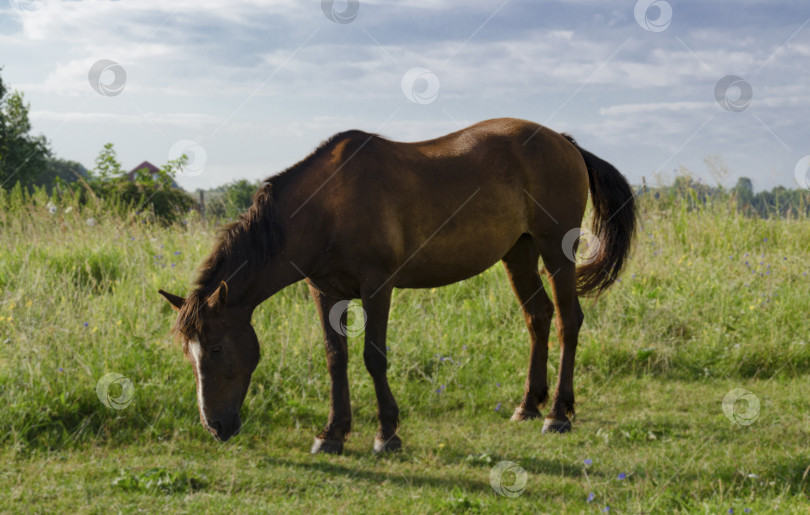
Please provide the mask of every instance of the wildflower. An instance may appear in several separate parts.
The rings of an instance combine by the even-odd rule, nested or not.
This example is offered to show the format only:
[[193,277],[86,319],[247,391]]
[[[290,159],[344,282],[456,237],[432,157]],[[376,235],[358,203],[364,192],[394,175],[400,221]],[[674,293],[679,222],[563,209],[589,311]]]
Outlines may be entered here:
[[595,497],[595,495],[592,491],[591,493],[589,493],[587,498],[586,501],[587,502],[589,503],[593,501]]
[[591,465],[593,462],[593,460],[589,458],[583,460],[584,464],[587,466]]
[[500,411],[501,407],[501,402],[498,402],[495,408],[495,412]]
[[176,251],[175,250],[174,255],[180,255],[181,253],[181,251]]
[[83,326],[86,328],[86,326],[87,328],[89,324],[88,322],[84,322]]
[[59,372],[63,372],[63,368],[61,367],[59,367],[58,370]]
[[602,512],[608,512],[610,511],[610,507],[611,506],[607,505],[602,509]]
[[626,474],[622,472],[622,473],[619,474],[618,477],[619,480],[623,480],[626,479]]
[[496,382],[496,386],[499,387],[502,385],[498,382]]

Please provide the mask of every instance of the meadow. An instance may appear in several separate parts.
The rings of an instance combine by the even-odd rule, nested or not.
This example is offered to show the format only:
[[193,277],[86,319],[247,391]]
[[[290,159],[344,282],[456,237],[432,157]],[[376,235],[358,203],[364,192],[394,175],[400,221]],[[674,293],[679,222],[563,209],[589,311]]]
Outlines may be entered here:
[[[541,435],[542,421],[511,423],[509,418],[520,399],[528,363],[529,339],[519,308],[500,265],[473,279],[440,289],[395,291],[389,330],[389,379],[401,410],[402,452],[377,457],[370,452],[377,419],[373,384],[363,365],[361,335],[350,339],[350,369],[354,430],[342,456],[309,455],[309,446],[328,415],[328,381],[319,323],[304,283],[295,284],[263,304],[252,317],[263,351],[242,411],[243,431],[228,443],[217,443],[199,423],[191,368],[169,331],[175,316],[157,289],[186,294],[199,264],[211,248],[217,229],[190,213],[183,222],[165,227],[137,214],[122,218],[106,206],[80,205],[68,198],[49,206],[44,193],[31,198],[0,194],[0,393],[4,407],[0,423],[0,513],[192,512],[231,509],[240,513],[292,512],[703,513],[807,513],[810,508],[810,276],[810,218],[763,219],[743,216],[727,198],[690,207],[685,203],[662,207],[651,198],[641,197],[640,231],[622,280],[596,301],[583,299],[585,318],[578,349],[575,376],[577,415],[570,435]],[[101,403],[96,390],[101,377],[118,372],[132,383],[132,400],[115,409]],[[500,496],[489,481],[493,468],[504,460],[518,465],[500,479],[506,488],[525,477],[525,490]],[[736,387],[750,391],[748,406],[736,404],[737,422],[723,414],[723,398]],[[549,371],[555,381],[559,348],[553,335]],[[126,396],[124,381],[111,385],[111,397]]]

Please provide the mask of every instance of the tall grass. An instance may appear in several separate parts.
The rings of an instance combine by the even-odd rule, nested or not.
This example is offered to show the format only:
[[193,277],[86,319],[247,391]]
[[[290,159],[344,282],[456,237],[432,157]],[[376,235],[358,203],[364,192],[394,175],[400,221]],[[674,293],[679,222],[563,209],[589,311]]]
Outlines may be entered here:
[[[0,198],[0,393],[5,409],[0,421],[0,444],[7,455],[23,460],[57,451],[94,454],[93,448],[146,447],[158,442],[206,446],[211,438],[199,426],[191,369],[168,333],[175,314],[157,293],[158,288],[185,295],[201,261],[210,250],[216,230],[191,213],[182,223],[167,228],[136,217],[122,218],[97,206],[65,201],[48,208],[49,197],[25,198],[12,194]],[[810,370],[810,324],[808,320],[810,219],[764,219],[745,217],[726,198],[699,205],[679,204],[663,209],[651,198],[641,197],[641,227],[629,264],[619,282],[596,302],[583,298],[585,320],[577,353],[576,379],[578,399],[590,400],[589,413],[607,412],[609,400],[599,401],[602,384],[683,384],[683,391],[706,391],[706,380],[739,383],[770,377],[787,385],[805,384]],[[500,264],[470,280],[439,289],[395,291],[389,329],[389,377],[406,423],[438,432],[456,430],[445,421],[452,412],[470,423],[469,431],[486,424],[503,424],[520,398],[528,360],[528,334]],[[326,419],[328,380],[318,319],[304,284],[293,285],[266,302],[255,313],[252,321],[262,343],[262,362],[256,371],[243,410],[246,432],[239,437],[250,450],[277,433],[313,436]],[[613,438],[643,447],[649,438],[667,439],[691,430],[662,407],[652,422],[630,421],[608,432],[585,435],[572,446],[591,445]],[[362,363],[362,340],[350,339],[350,378],[356,427],[374,429],[376,414],[373,385]],[[106,408],[96,397],[96,383],[108,372],[119,372],[134,382],[135,400],[125,411]],[[430,449],[421,459],[464,463],[461,476],[486,465],[492,458],[449,449],[444,459]],[[434,510],[455,511],[486,504],[481,496],[466,491],[444,494]],[[771,464],[795,492],[806,488],[798,462]],[[149,477],[188,479],[185,472],[125,472],[119,483],[135,488]],[[629,398],[616,400],[652,406],[656,401],[642,391],[619,387]],[[687,500],[690,488],[657,506],[702,506]],[[516,428],[503,446],[538,430]],[[558,351],[552,350],[549,366],[552,382],[556,377]],[[657,489],[634,492],[641,507]],[[573,486],[566,480],[556,485],[565,493]],[[346,466],[374,469],[374,462]],[[722,457],[714,457],[716,467],[728,466]],[[342,467],[321,471],[332,478]],[[127,459],[139,462],[141,450]],[[799,386],[784,386],[799,395]],[[732,467],[726,480],[735,481]]]
[[[70,204],[57,206],[52,214],[41,198],[33,207],[3,210],[0,221],[3,228],[0,273],[0,341],[6,349],[0,360],[0,390],[7,405],[5,417],[0,418],[0,441],[22,448],[78,445],[99,440],[127,440],[144,431],[161,434],[186,428],[195,415],[190,372],[168,331],[174,315],[156,293],[158,287],[185,295],[197,265],[210,249],[215,230],[191,216],[186,224],[168,228],[111,217]],[[584,298],[585,321],[578,350],[577,376],[606,377],[649,374],[680,379],[711,377],[740,378],[804,375],[810,372],[807,303],[810,293],[807,260],[810,249],[810,224],[807,219],[771,220],[745,218],[725,202],[713,202],[696,209],[658,210],[651,198],[642,201],[641,229],[630,263],[619,282],[596,302]],[[519,398],[519,381],[527,362],[528,339],[518,307],[500,265],[477,277],[441,289],[396,291],[389,332],[391,383],[400,385],[400,404],[429,411],[472,400],[475,404],[512,406]],[[263,364],[256,372],[246,410],[268,421],[297,417],[313,427],[321,422],[310,406],[320,402],[328,385],[316,315],[302,283],[286,289],[260,307],[252,319],[262,344]],[[100,410],[94,389],[97,380],[108,371],[123,373],[137,385],[138,398],[128,415]],[[374,389],[358,358],[352,361],[353,389],[369,396]],[[491,390],[494,382],[510,385],[508,397]],[[353,356],[362,355],[360,337],[350,342]]]

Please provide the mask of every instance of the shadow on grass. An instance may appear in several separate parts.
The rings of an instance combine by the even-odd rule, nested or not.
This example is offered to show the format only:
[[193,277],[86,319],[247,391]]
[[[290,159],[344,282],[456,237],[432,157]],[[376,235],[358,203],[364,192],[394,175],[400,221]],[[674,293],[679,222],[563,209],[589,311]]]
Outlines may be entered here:
[[459,488],[473,492],[485,493],[492,491],[488,474],[482,475],[481,480],[475,480],[458,476],[445,477],[424,475],[420,473],[412,475],[406,475],[393,469],[389,472],[380,472],[368,470],[354,466],[324,461],[300,461],[284,458],[267,457],[264,461],[270,466],[301,469],[322,474],[333,477],[341,477],[360,480],[377,484],[386,481],[400,487],[423,487],[438,488],[448,490]]

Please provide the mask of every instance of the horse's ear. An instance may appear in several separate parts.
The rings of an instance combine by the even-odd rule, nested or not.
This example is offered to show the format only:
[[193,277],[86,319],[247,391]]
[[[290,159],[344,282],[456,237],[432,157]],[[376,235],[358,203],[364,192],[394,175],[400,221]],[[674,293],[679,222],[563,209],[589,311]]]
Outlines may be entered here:
[[184,298],[167,292],[161,289],[159,292],[162,296],[168,300],[168,301],[176,311],[180,310],[185,302]]
[[228,289],[227,283],[222,280],[219,286],[210,296],[208,300],[209,306],[213,309],[217,309],[226,305]]

